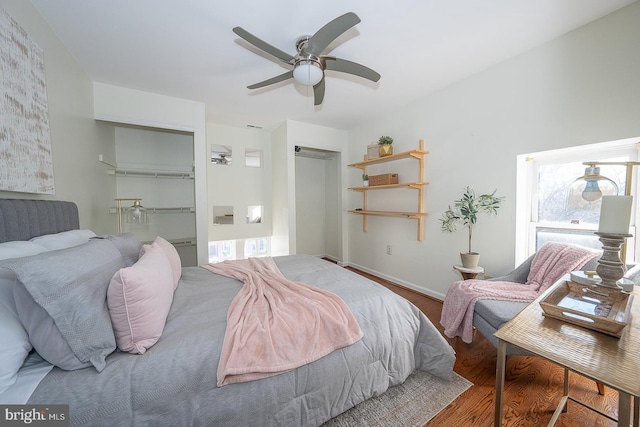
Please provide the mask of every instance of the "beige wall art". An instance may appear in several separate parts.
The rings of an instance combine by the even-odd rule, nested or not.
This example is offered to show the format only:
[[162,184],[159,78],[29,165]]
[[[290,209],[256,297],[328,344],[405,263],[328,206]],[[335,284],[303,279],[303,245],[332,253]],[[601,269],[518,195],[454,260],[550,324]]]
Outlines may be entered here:
[[0,190],[29,193],[54,194],[54,179],[45,78],[44,56],[42,49],[31,40],[26,32],[4,10],[0,9]]

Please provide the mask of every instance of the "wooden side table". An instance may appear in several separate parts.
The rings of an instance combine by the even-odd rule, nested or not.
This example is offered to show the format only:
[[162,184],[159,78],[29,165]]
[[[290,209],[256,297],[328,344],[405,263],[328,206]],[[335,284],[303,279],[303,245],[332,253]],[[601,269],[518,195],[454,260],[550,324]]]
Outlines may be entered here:
[[454,264],[453,269],[457,270],[462,276],[464,280],[475,279],[478,274],[483,274],[484,272],[484,268],[479,266],[470,268],[465,267],[461,265],[455,265]]
[[[564,394],[548,426],[554,425],[567,403],[569,399],[593,410],[608,418],[612,419],[609,415],[569,395],[568,372],[570,370],[618,391],[618,426],[628,427],[633,417],[633,427],[638,427],[640,411],[640,327],[640,294],[637,285],[633,291],[636,300],[632,303],[629,322],[625,327],[620,338],[614,337],[553,318],[544,316],[539,301],[569,278],[567,274],[494,334],[498,339],[498,352],[496,382],[496,400],[494,426],[502,426],[503,404],[507,344],[511,344],[564,367]],[[631,396],[634,397],[634,417],[631,416],[630,405]]]

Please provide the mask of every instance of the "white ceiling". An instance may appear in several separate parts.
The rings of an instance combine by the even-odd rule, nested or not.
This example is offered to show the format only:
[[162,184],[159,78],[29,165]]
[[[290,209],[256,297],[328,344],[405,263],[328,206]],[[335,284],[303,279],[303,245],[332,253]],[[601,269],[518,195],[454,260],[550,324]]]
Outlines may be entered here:
[[[93,81],[204,102],[208,121],[233,125],[253,124],[271,128],[287,118],[346,130],[363,121],[386,113],[621,8],[636,0],[377,0],[297,0],[30,0]],[[319,108],[313,106],[313,91],[289,81],[251,92],[246,86],[283,73],[288,69],[249,45],[232,32],[232,27],[239,26],[285,52],[295,55],[295,42],[301,35],[311,35],[328,22],[349,11],[355,12],[363,21],[343,35],[324,52],[365,65],[382,74],[379,83],[327,71],[325,100]]]

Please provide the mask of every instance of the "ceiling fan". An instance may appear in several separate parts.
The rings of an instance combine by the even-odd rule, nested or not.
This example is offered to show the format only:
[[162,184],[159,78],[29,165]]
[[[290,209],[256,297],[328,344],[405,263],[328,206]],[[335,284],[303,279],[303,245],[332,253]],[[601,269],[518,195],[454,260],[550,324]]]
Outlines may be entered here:
[[297,54],[293,56],[263,41],[240,27],[233,28],[233,32],[252,45],[275,57],[281,61],[293,67],[293,70],[247,87],[251,89],[256,89],[293,78],[298,82],[306,86],[313,86],[314,92],[314,105],[319,105],[323,102],[325,90],[325,69],[355,75],[376,82],[380,79],[381,75],[369,68],[357,63],[327,55],[322,55],[323,51],[338,37],[361,21],[355,13],[349,12],[329,22],[312,36],[304,36],[298,39],[296,43]]

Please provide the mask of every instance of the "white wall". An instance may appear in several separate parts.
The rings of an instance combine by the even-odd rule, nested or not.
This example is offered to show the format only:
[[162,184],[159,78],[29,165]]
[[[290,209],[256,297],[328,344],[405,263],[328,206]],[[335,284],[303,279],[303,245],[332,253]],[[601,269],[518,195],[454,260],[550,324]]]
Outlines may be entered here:
[[[296,177],[289,178],[290,174],[294,174],[294,167],[293,156],[289,156],[287,137],[288,131],[287,124],[284,123],[272,132],[272,227],[271,252],[273,256],[288,255],[292,252],[290,235],[292,226],[290,220],[289,209],[291,201],[289,195],[291,183]],[[295,201],[291,206],[295,211]],[[295,232],[295,224],[293,224],[293,232]]]
[[205,119],[205,109],[202,103],[98,83],[94,83],[94,110],[95,118],[101,121],[188,132],[193,133],[194,155],[195,193],[197,256],[199,265],[208,262],[207,225],[207,189]]
[[48,196],[0,191],[0,197],[5,198],[49,199],[73,201],[78,205],[80,217],[80,226],[101,233],[113,233],[108,209],[115,193],[115,181],[106,179],[106,167],[98,162],[98,154],[103,153],[114,153],[115,148],[113,144],[114,133],[112,128],[96,122],[93,117],[93,83],[76,62],[38,13],[31,3],[23,0],[0,0],[0,5],[28,34],[31,39],[43,49],[45,66],[50,129],[55,181],[55,195]]
[[[207,149],[209,153],[212,144],[232,147],[232,165],[216,165],[207,160],[207,172],[208,190],[207,197],[208,225],[208,239],[213,241],[271,236],[272,232],[272,217],[271,136],[269,132],[253,129],[248,129],[207,123]],[[213,206],[232,206],[234,210],[235,220],[233,225],[213,225]],[[263,151],[263,167],[259,168],[245,166],[245,149],[259,149]],[[245,219],[247,212],[248,206],[263,206],[263,215],[262,222],[258,224],[247,224]]]
[[[392,218],[369,219],[368,233],[363,233],[360,216],[350,215],[348,223],[349,249],[348,258],[351,263],[442,299],[452,281],[460,279],[450,266],[459,262],[459,252],[465,250],[465,234],[462,230],[451,236],[440,231],[438,219],[449,204],[461,194],[465,186],[470,185],[480,192],[497,191],[506,198],[497,217],[482,217],[474,232],[473,249],[481,253],[481,264],[492,277],[505,273],[514,267],[514,250],[516,155],[524,153],[640,136],[640,54],[640,3],[635,3],[606,17],[458,83],[426,98],[417,101],[388,116],[375,118],[349,131],[348,164],[361,160],[368,144],[383,134],[395,137],[394,150],[403,151],[416,147],[418,139],[425,139],[429,154],[426,159],[426,179],[430,184],[426,187],[425,205],[428,212],[424,242],[416,242],[415,221]],[[361,175],[356,171],[348,174],[348,186],[358,185]],[[393,256],[385,255],[385,244],[393,244]],[[360,195],[349,195],[349,203],[356,204]]]

